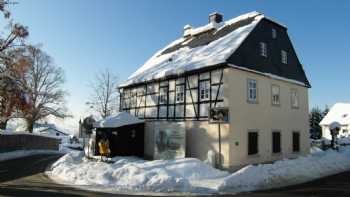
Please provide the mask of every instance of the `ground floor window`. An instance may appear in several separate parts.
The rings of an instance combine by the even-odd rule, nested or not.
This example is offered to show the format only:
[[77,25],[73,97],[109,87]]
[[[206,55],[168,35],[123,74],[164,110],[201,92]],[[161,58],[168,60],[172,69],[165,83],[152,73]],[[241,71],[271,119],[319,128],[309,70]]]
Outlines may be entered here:
[[248,131],[248,155],[253,155],[258,153],[258,132],[254,131],[250,131],[249,133]]
[[275,153],[280,153],[281,151],[281,133],[276,131],[274,132],[272,132],[272,152]]
[[293,152],[299,152],[300,150],[300,133],[298,132],[293,132],[293,140],[292,138],[293,142]]

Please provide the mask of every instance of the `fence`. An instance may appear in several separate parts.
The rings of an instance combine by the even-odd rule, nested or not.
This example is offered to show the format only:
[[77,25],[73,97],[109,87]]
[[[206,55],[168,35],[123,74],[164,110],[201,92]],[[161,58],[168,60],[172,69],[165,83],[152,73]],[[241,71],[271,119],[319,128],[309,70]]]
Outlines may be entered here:
[[57,150],[59,149],[60,139],[43,136],[26,134],[21,134],[1,135],[0,133],[0,152],[5,152],[19,150]]

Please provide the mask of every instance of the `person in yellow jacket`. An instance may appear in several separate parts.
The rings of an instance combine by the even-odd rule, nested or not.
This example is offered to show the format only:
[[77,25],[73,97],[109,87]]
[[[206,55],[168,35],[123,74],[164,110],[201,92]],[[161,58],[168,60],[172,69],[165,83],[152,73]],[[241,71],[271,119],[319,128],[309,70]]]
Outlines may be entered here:
[[99,148],[99,152],[101,156],[101,160],[102,160],[102,156],[109,157],[110,155],[109,141],[108,140],[106,137],[103,137],[99,142],[98,144]]

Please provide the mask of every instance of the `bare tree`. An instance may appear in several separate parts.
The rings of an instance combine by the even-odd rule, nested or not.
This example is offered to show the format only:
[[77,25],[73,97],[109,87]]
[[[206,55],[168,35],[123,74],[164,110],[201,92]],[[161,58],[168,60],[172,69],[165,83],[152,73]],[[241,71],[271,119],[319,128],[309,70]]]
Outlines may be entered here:
[[104,118],[110,115],[118,109],[118,88],[117,90],[118,84],[118,79],[116,75],[112,73],[108,70],[104,70],[96,75],[94,80],[91,84],[92,94],[90,100],[90,101],[86,103],[91,106],[93,110],[100,114],[102,118]]
[[27,123],[27,128],[29,132],[33,132],[33,127],[35,122],[48,116],[51,115],[62,118],[66,117],[66,110],[64,106],[64,98],[66,94],[62,87],[64,83],[64,74],[63,70],[59,67],[55,66],[53,62],[51,57],[44,52],[38,48],[31,46],[27,47],[28,51],[28,55],[31,59],[32,65],[26,73],[23,81],[23,85],[26,89],[29,106],[23,112],[23,116]]

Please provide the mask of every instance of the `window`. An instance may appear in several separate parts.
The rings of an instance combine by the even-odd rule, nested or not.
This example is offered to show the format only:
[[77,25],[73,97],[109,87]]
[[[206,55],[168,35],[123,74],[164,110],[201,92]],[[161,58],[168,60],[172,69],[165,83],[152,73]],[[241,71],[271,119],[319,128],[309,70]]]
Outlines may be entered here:
[[272,28],[272,37],[273,39],[277,38],[277,33],[276,29]]
[[200,83],[200,100],[207,100],[209,99],[210,87],[209,81],[203,81],[201,82]]
[[272,85],[271,87],[271,91],[272,97],[271,95],[272,100],[272,104],[275,105],[280,105],[280,87],[277,85]]
[[260,42],[260,55],[266,57],[267,57],[267,44],[263,42]]
[[131,132],[131,138],[135,138],[136,136],[136,130],[133,129]]
[[292,90],[291,93],[291,107],[293,108],[297,108],[299,107],[298,94],[296,90]]
[[167,88],[162,88],[160,89],[159,102],[161,104],[166,104],[167,102]]
[[281,151],[281,133],[279,132],[272,132],[272,152],[275,153],[280,153]]
[[258,132],[248,132],[248,155],[253,155],[258,153]]
[[281,61],[282,63],[287,64],[288,62],[287,52],[283,50],[281,50]]
[[177,85],[176,88],[176,103],[180,103],[184,102],[184,85]]
[[299,152],[300,150],[300,133],[298,132],[293,132],[293,140],[292,138],[293,142],[293,152]]
[[247,87],[248,85],[247,90],[248,101],[250,102],[254,102],[253,103],[257,102],[257,81],[252,79],[248,79],[247,84],[248,82]]

